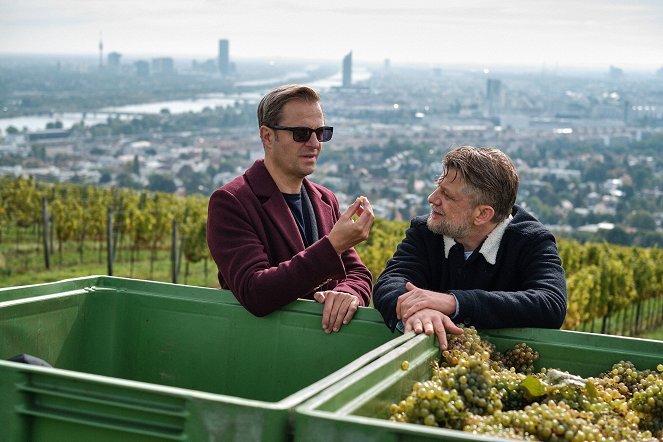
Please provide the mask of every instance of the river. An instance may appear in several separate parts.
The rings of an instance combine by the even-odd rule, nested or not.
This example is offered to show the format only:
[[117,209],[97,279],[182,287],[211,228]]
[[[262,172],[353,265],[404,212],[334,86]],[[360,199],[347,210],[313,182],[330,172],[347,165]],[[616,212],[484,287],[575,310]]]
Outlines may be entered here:
[[[0,134],[5,133],[8,127],[12,126],[19,130],[27,129],[29,131],[45,130],[47,124],[60,121],[65,129],[69,128],[73,125],[82,122],[89,126],[105,122],[109,116],[117,116],[128,119],[134,114],[156,114],[167,108],[173,114],[191,112],[201,112],[204,108],[225,107],[234,105],[237,101],[258,102],[263,93],[257,92],[236,94],[228,94],[216,93],[203,95],[188,99],[136,104],[102,108],[95,112],[82,113],[78,112],[58,112],[42,115],[33,115],[10,118],[0,118]],[[322,91],[341,86],[342,80],[342,75],[340,72],[329,77],[309,83],[310,86],[318,90]],[[267,79],[256,82],[264,85],[294,81],[301,79],[301,73],[292,73],[291,75],[274,79]],[[363,68],[354,68],[353,73],[353,82],[368,80],[371,76],[369,71]]]

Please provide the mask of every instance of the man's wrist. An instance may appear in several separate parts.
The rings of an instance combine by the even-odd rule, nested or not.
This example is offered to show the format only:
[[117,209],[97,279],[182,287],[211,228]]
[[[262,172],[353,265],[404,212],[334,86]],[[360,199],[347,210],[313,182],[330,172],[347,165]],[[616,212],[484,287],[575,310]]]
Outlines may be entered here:
[[452,314],[448,316],[453,320],[458,316],[459,310],[459,302],[457,297],[453,292],[449,291],[448,294],[452,296],[454,301],[454,305],[452,309]]
[[342,250],[342,245],[338,244],[336,244],[336,240],[337,240],[332,231],[327,236],[328,239],[330,243],[334,249],[336,253],[336,254],[340,256],[343,252],[345,250]]

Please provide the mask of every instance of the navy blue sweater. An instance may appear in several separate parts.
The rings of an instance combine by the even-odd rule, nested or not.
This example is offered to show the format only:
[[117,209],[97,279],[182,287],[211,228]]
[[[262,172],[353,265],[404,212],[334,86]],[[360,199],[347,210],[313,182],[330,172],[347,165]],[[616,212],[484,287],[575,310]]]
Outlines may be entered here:
[[534,217],[518,206],[514,206],[512,213],[513,218],[506,228],[500,242],[494,265],[487,262],[479,248],[465,261],[462,244],[452,246],[447,259],[445,255],[443,236],[432,232],[426,226],[426,216],[417,217],[412,220],[405,237],[374,286],[374,305],[381,313],[388,327],[393,330],[398,322],[395,311],[398,297],[406,292],[405,285],[408,280],[420,288],[441,292],[453,292],[458,299],[459,309],[454,321],[479,328],[529,327],[560,328],[566,315],[567,299],[565,275],[553,235]]

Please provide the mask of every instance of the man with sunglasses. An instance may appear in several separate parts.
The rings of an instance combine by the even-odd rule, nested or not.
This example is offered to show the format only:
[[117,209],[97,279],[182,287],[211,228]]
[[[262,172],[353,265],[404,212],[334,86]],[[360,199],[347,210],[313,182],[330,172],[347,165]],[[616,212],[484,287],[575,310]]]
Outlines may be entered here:
[[324,304],[322,326],[326,333],[336,332],[351,320],[358,306],[369,306],[373,278],[352,247],[368,238],[374,216],[370,203],[364,198],[358,198],[341,214],[336,196],[328,189],[305,178],[314,172],[323,143],[332,139],[333,128],[325,125],[319,94],[314,89],[300,85],[287,85],[273,89],[262,98],[257,109],[259,131],[264,150],[264,159],[259,159],[243,174],[214,192],[208,203],[207,239],[210,252],[218,267],[218,276],[221,287],[230,289],[242,305],[255,316],[264,316],[299,298],[313,299]]

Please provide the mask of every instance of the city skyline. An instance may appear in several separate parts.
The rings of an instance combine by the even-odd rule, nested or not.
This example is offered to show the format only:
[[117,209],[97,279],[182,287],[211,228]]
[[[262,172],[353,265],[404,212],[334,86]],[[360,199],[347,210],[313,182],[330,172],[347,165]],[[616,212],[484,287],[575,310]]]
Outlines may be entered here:
[[73,1],[57,0],[26,0],[19,2],[0,0],[2,8],[0,54],[92,55],[97,53],[101,33],[105,52],[117,52],[130,58],[144,56],[182,56],[217,58],[219,39],[231,41],[231,59],[254,58],[339,60],[351,50],[356,62],[379,62],[389,59],[393,64],[468,65],[492,67],[510,66],[606,69],[611,65],[634,70],[655,70],[663,66],[663,3],[652,0],[627,0],[574,2],[570,0],[544,1],[508,0],[499,3],[483,0],[438,3],[428,0],[415,0],[409,3],[369,0],[359,3],[342,0],[333,3],[290,1],[274,1],[267,5],[255,0],[240,3],[223,0],[198,0],[192,3],[173,0],[154,1],[100,0]]

